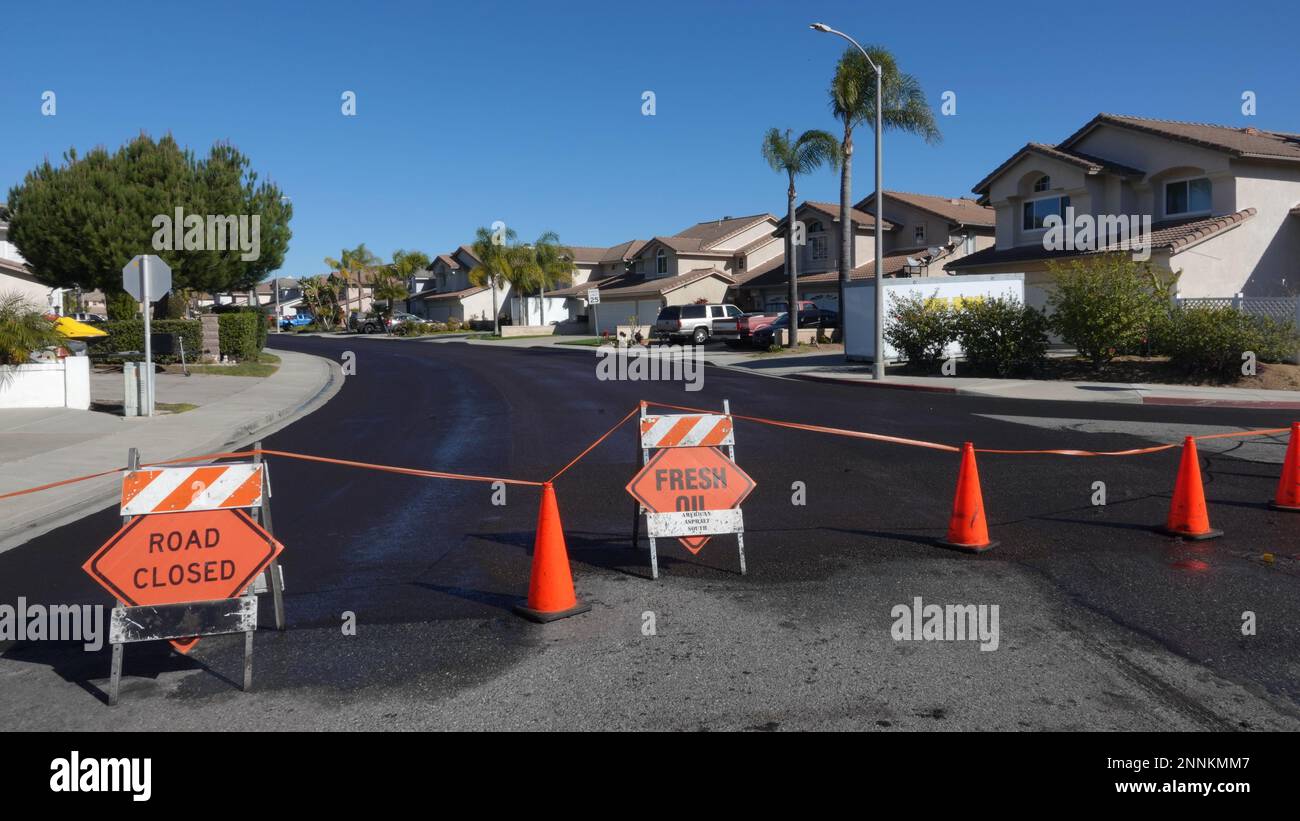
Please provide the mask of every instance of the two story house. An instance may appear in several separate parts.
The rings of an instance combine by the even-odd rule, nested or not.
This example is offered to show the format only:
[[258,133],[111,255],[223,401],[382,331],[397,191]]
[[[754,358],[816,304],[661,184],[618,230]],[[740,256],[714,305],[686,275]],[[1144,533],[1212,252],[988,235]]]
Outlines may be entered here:
[[[470,280],[470,272],[481,264],[469,246],[462,245],[450,252],[438,255],[425,273],[414,277],[408,288],[410,295],[407,301],[410,312],[431,321],[444,322],[454,318],[466,323],[477,323],[490,326],[493,321],[493,291],[488,285],[475,285]],[[499,315],[507,312],[509,284],[497,286],[496,309]]]
[[[994,211],[971,199],[886,191],[882,228],[884,277],[943,275],[942,263],[994,245]],[[826,310],[838,310],[838,273],[842,234],[837,203],[807,201],[796,207],[795,220],[804,224],[805,242],[796,248],[799,298],[813,301]],[[783,254],[760,269],[750,271],[738,284],[737,304],[751,310],[782,309],[788,300],[789,280]],[[875,220],[874,195],[859,202],[850,212],[853,229],[851,280],[875,277]],[[786,218],[777,223],[776,236],[786,237]]]
[[694,224],[674,234],[654,237],[629,254],[623,272],[597,280],[593,279],[552,294],[585,301],[587,291],[593,287],[599,290],[601,303],[589,312],[592,326],[611,331],[618,325],[627,325],[633,317],[639,325],[653,324],[663,306],[709,302],[722,302],[739,277],[749,270],[762,266],[781,256],[781,241],[773,234],[778,221],[770,213],[741,217],[727,216]]
[[[25,261],[15,245],[8,240],[8,223],[0,218],[0,295],[16,294],[35,307],[41,308],[60,307],[61,292],[38,280],[28,269]],[[1,214],[4,206],[0,206]]]
[[[1028,143],[975,185],[974,192],[997,212],[995,245],[944,265],[953,273],[1025,273],[1027,304],[1044,307],[1052,286],[1048,262],[1113,250],[1149,258],[1154,267],[1179,274],[1178,289],[1182,297],[1224,297],[1240,293],[1263,296],[1293,293],[1300,287],[1300,135],[1257,129],[1151,119],[1101,113],[1059,144]],[[1093,240],[1065,249],[1049,237],[1048,215],[1066,216],[1071,208],[1077,224],[1086,216],[1095,227]],[[1129,218],[1150,220],[1150,233],[1136,236],[1119,226]]]

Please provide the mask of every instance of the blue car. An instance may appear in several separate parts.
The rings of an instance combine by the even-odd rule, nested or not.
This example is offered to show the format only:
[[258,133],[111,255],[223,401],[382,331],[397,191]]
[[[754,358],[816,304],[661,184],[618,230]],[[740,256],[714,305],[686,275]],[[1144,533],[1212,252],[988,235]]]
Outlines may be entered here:
[[309,313],[301,312],[292,316],[284,317],[281,321],[280,326],[282,330],[287,330],[296,327],[300,327],[312,324],[315,321],[314,316]]

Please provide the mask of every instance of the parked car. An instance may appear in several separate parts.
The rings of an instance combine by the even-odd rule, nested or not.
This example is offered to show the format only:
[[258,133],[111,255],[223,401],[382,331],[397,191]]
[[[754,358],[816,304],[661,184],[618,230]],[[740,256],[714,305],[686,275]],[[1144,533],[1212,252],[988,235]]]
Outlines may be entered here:
[[776,332],[789,327],[789,313],[781,313],[771,322],[763,326],[752,334],[751,342],[755,347],[768,348],[774,343]]
[[108,322],[107,317],[101,314],[84,312],[77,312],[70,315],[73,320],[85,323],[91,323]]
[[[772,303],[769,311],[745,314],[738,323],[738,340],[758,344],[755,336],[757,332],[775,322],[777,318],[784,315],[786,303]],[[799,311],[799,327],[815,327],[821,324],[823,312],[812,301],[798,301]]]
[[293,315],[282,318],[280,324],[281,329],[288,330],[292,328],[305,326],[314,323],[315,319],[312,314],[305,312],[300,312]]
[[713,338],[735,339],[738,333],[737,322],[744,315],[737,306],[724,304],[695,304],[693,305],[667,306],[661,310],[652,329],[652,336],[662,342],[666,341],[689,340],[695,345],[703,344]]
[[355,325],[352,329],[361,333],[369,334],[385,332],[391,333],[407,322],[424,322],[421,318],[409,313],[401,312],[395,312],[387,318],[377,312],[358,316],[354,324],[350,319],[350,326]]

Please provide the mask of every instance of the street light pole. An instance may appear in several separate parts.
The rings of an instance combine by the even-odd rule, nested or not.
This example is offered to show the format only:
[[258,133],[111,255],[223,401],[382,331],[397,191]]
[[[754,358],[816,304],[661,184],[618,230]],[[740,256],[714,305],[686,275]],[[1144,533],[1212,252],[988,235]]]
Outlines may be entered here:
[[[873,199],[875,206],[875,228],[874,232],[875,260],[874,336],[873,379],[880,380],[885,376],[884,340],[883,336],[884,314],[883,257],[883,209],[882,204],[883,152],[882,105],[882,68],[874,62],[864,48],[852,37],[821,22],[809,25],[813,30],[836,35],[848,41],[862,54],[876,75],[875,134],[875,193]],[[845,305],[840,305],[841,334],[846,338],[847,313]],[[852,232],[851,221],[841,229]]]

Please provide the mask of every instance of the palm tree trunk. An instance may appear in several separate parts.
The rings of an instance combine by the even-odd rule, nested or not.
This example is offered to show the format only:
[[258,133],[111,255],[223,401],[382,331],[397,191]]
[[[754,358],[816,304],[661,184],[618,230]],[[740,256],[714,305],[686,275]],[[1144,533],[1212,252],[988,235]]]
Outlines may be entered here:
[[851,206],[851,173],[853,148],[852,137],[852,124],[846,121],[842,146],[842,156],[840,202],[841,245],[839,262],[838,301],[840,336],[847,353],[847,325],[845,293],[852,268],[853,233],[850,210]]
[[786,265],[789,281],[788,315],[791,323],[787,341],[787,348],[797,347],[798,303],[798,288],[797,284],[798,268],[798,247],[795,243],[795,204],[797,195],[794,176],[791,171],[789,175],[786,256]]
[[493,317],[494,336],[500,337],[498,298],[496,284],[496,276],[489,277],[488,283],[492,293]]

